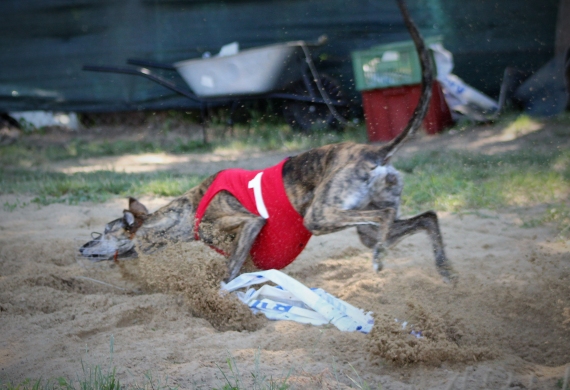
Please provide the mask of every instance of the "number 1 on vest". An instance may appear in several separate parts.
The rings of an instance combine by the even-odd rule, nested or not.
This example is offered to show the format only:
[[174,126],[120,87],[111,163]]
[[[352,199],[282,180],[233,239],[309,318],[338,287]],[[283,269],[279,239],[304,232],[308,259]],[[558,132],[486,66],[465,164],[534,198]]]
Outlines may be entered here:
[[259,213],[264,219],[268,219],[269,217],[262,195],[261,182],[261,178],[264,172],[259,172],[253,179],[248,182],[248,188],[253,188],[254,193],[254,197],[257,209]]

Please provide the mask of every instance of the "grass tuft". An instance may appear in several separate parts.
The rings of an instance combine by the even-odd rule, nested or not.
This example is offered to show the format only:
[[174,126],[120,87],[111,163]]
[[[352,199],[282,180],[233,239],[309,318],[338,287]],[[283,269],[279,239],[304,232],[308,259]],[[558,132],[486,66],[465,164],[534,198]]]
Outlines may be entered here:
[[69,378],[61,377],[44,381],[40,379],[36,380],[27,379],[16,385],[10,382],[3,382],[0,378],[0,390],[126,390],[130,389],[135,390],[173,390],[178,389],[170,387],[166,383],[163,387],[160,380],[155,380],[150,372],[145,373],[145,380],[142,385],[136,385],[130,386],[122,385],[116,374],[116,368],[113,364],[114,342],[114,336],[111,334],[110,343],[110,352],[109,365],[107,369],[103,369],[98,365],[88,365],[81,361],[82,375],[78,375],[75,381]]
[[248,388],[254,390],[286,390],[290,387],[287,383],[292,370],[290,370],[283,380],[277,381],[270,377],[269,378],[260,371],[260,352],[259,347],[254,356],[254,364],[255,368],[253,372],[251,372],[251,383],[245,383],[245,381],[240,373],[234,357],[228,351],[228,357],[226,361],[229,371],[227,372],[217,365],[218,368],[223,378],[223,382],[222,386],[218,388],[214,388],[214,390],[238,390]]

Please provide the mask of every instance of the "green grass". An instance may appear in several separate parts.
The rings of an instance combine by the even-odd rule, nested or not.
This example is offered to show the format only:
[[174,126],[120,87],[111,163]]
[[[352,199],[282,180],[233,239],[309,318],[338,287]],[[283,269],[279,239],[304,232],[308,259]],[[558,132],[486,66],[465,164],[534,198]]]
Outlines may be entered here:
[[175,390],[177,387],[168,386],[168,378],[163,385],[162,380],[154,378],[150,372],[145,372],[143,381],[139,384],[129,385],[128,386],[122,385],[117,376],[116,368],[113,364],[114,342],[114,336],[110,337],[110,356],[107,368],[103,368],[99,365],[88,365],[81,359],[81,374],[78,374],[75,379],[64,377],[51,378],[46,380],[38,379],[27,379],[16,385],[10,381],[4,381],[0,376],[0,390],[126,390],[130,389],[135,390]]
[[214,127],[209,130],[211,140],[207,145],[200,141],[177,138],[169,141],[159,140],[135,140],[89,141],[78,138],[72,140],[63,145],[51,144],[46,145],[32,144],[26,141],[25,135],[20,142],[7,146],[3,146],[0,150],[0,167],[22,167],[26,168],[39,167],[47,163],[72,159],[115,156],[130,154],[155,153],[170,153],[175,154],[192,153],[202,153],[220,150],[260,151],[285,150],[300,150],[332,143],[350,140],[358,142],[366,142],[366,131],[364,126],[351,127],[341,131],[315,131],[310,134],[302,134],[293,130],[287,125],[279,123],[261,123],[252,126],[236,125],[233,137],[221,136],[222,130]]
[[93,366],[85,366],[82,362],[82,375],[78,375],[76,379],[62,377],[58,377],[54,379],[43,380],[39,379],[35,380],[27,379],[20,383],[16,384],[10,382],[2,383],[0,380],[0,390],[126,390],[130,389],[135,390],[170,390],[177,389],[177,387],[170,387],[167,383],[162,384],[160,380],[153,377],[150,372],[145,373],[141,383],[130,385],[123,385],[117,377],[115,367],[108,369],[104,369],[97,365]]
[[223,378],[221,386],[213,389],[216,390],[235,390],[246,389],[246,388],[254,390],[286,390],[290,387],[287,382],[292,371],[291,368],[283,380],[276,380],[262,373],[260,367],[260,351],[259,347],[254,356],[254,370],[249,373],[249,381],[245,378],[243,378],[238,367],[234,357],[228,351],[228,358],[225,360],[228,367],[227,371],[218,365],[217,366]]
[[[74,204],[86,201],[102,202],[112,197],[149,195],[164,196],[178,196],[201,181],[204,177],[163,172],[139,173],[101,172],[65,174],[23,168],[71,158],[121,155],[134,153],[159,152],[177,153],[237,150],[244,152],[276,150],[288,150],[293,152],[325,144],[349,140],[359,142],[366,141],[366,131],[363,125],[351,127],[339,132],[316,131],[308,135],[296,132],[277,120],[266,117],[253,117],[250,126],[236,125],[232,138],[225,132],[222,118],[209,129],[213,139],[207,146],[195,141],[172,140],[167,143],[144,141],[88,142],[77,139],[64,146],[27,147],[25,142],[2,148],[0,156],[0,194],[24,194],[34,196],[33,202],[43,205],[58,202]],[[548,211],[543,215],[524,222],[527,227],[551,222],[566,236],[570,235],[570,150],[558,151],[552,147],[553,152],[548,153],[525,149],[491,156],[460,151],[418,153],[410,158],[397,160],[395,165],[406,174],[402,206],[404,213],[415,213],[428,209],[456,212],[472,209],[500,209],[506,207],[519,208],[546,204]],[[515,134],[527,131],[537,123],[528,116],[506,116],[499,124]],[[11,211],[24,206],[24,202],[2,204],[4,210]],[[570,123],[570,115],[554,118],[553,123]]]
[[430,208],[442,211],[456,212],[461,210],[482,208],[497,209],[510,206],[517,207],[534,206],[540,204],[563,204],[570,194],[570,151],[548,153],[535,153],[531,151],[520,151],[491,156],[462,152],[441,152],[421,153],[409,159],[399,161],[394,165],[405,173],[405,183],[402,207],[407,212],[416,212]]
[[[0,155],[0,194],[23,194],[35,196],[33,202],[43,205],[61,202],[75,204],[86,201],[103,202],[114,196],[138,196],[142,195],[177,196],[199,183],[204,177],[194,175],[159,172],[140,174],[130,174],[107,171],[69,174],[42,171],[34,168],[53,162],[75,158],[114,156],[128,154],[165,152],[170,153],[205,152],[229,150],[238,150],[244,152],[278,150],[297,151],[325,144],[347,140],[362,141],[366,139],[364,126],[350,128],[339,132],[316,131],[310,134],[301,134],[290,129],[287,125],[259,120],[249,128],[237,124],[235,130],[235,136],[231,138],[218,137],[207,145],[196,141],[186,142],[176,140],[167,144],[158,142],[142,141],[90,142],[79,140],[73,140],[65,145],[31,146],[24,142],[2,148]],[[24,203],[5,203],[3,209],[9,211],[14,210]]]
[[[81,359],[81,373],[77,375],[75,379],[61,376],[45,380],[41,379],[28,379],[16,384],[0,376],[0,390],[173,390],[178,388],[168,385],[168,377],[163,381],[159,378],[154,377],[150,371],[144,373],[142,381],[126,385],[121,383],[117,375],[117,367],[113,364],[114,346],[114,336],[110,337],[110,356],[107,364],[102,365],[88,365]],[[277,379],[266,375],[261,368],[261,351],[259,347],[254,354],[254,368],[248,372],[242,372],[232,354],[228,350],[226,362],[227,367],[221,367],[217,365],[219,371],[218,384],[208,385],[194,383],[192,388],[199,389],[226,390],[286,390],[290,388],[289,380],[296,369],[292,367],[285,371],[281,377]],[[350,375],[343,373],[342,377],[346,376],[355,388],[365,390],[373,389],[367,382],[363,380],[355,368],[349,363],[351,370]],[[332,357],[332,367],[336,381],[340,383],[339,373],[336,368],[335,358]],[[306,373],[300,365],[301,372]],[[374,388],[381,389],[380,384]]]
[[[404,213],[414,213],[428,209],[455,212],[472,209],[500,209],[506,207],[525,207],[548,204],[549,211],[546,215],[526,222],[527,226],[553,222],[566,235],[570,235],[570,206],[567,202],[570,194],[570,151],[557,151],[549,153],[523,150],[491,156],[460,151],[419,153],[410,158],[398,160],[394,165],[404,173],[405,184],[402,205]],[[69,174],[21,169],[0,169],[0,194],[27,194],[35,197],[33,202],[43,205],[60,202],[75,204],[86,201],[102,202],[116,196],[139,196],[144,195],[167,196],[178,196],[199,183],[205,177],[192,175],[163,172],[141,173],[123,173],[107,171]],[[3,204],[4,210],[11,211],[22,205],[18,203],[10,204]]]
[[[46,380],[39,379],[33,380],[27,379],[16,385],[9,381],[3,382],[0,377],[0,390],[173,390],[178,388],[169,386],[167,377],[164,383],[153,376],[151,372],[146,372],[141,382],[128,385],[122,384],[117,376],[117,369],[113,365],[112,348],[108,368],[103,368],[99,365],[89,366],[81,362],[82,373],[74,379],[63,377],[58,377]],[[277,380],[262,373],[260,366],[260,353],[259,348],[254,357],[254,370],[247,374],[247,378],[243,378],[233,356],[229,354],[226,363],[229,368],[225,369],[218,366],[222,379],[219,387],[210,387],[214,390],[238,390],[242,389],[263,390],[286,390],[290,387],[287,383],[292,370],[283,379]],[[110,344],[113,348],[113,337]]]
[[75,138],[64,145],[31,145],[24,142],[2,147],[0,157],[0,166],[31,167],[38,167],[45,163],[67,160],[77,158],[82,158],[116,156],[127,154],[157,153],[164,152],[171,153],[208,152],[213,150],[215,144],[205,144],[200,141],[187,141],[179,140],[166,144],[150,141],[137,141],[117,140],[112,142],[106,141],[88,141]]
[[404,172],[404,192],[402,198],[402,209],[405,214],[411,214],[430,209],[439,211],[462,212],[475,209],[500,210],[510,206],[515,211],[521,211],[529,207],[546,205],[547,210],[541,216],[530,219],[524,215],[524,226],[529,227],[550,224],[558,231],[559,238],[570,238],[570,151],[546,153],[540,153],[529,150],[525,150],[491,156],[462,152],[441,152],[421,153],[409,159],[399,161],[394,165]]
[[249,130],[240,125],[236,126],[236,137],[229,139],[214,141],[214,150],[266,151],[277,150],[288,150],[295,151],[307,149],[320,146],[327,144],[346,141],[361,142],[367,142],[366,128],[362,125],[349,127],[341,131],[327,130],[317,130],[313,131],[309,134],[304,134],[293,130],[287,125],[278,123],[276,124],[261,124]]
[[[69,174],[18,169],[20,170],[0,170],[0,194],[25,194],[35,196],[33,202],[43,205],[54,203],[62,203],[75,204],[86,201],[103,202],[114,196],[136,196],[145,195],[168,196],[178,196],[199,183],[203,180],[202,176],[164,172],[140,173],[123,173],[108,171],[101,171]],[[8,211],[15,209],[19,204],[5,204],[4,209]]]
[[566,238],[570,237],[570,207],[566,204],[554,204],[547,208],[547,209],[542,215],[537,218],[526,219],[522,226],[530,228],[547,224],[552,224],[558,229],[558,238]]

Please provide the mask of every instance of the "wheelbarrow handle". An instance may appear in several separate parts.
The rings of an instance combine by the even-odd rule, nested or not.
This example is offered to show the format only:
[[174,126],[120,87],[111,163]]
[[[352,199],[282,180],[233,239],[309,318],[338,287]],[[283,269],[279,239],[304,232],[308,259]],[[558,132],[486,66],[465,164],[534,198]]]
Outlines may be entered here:
[[319,37],[316,41],[309,41],[305,42],[307,46],[312,46],[314,47],[321,46],[327,43],[328,41],[328,36],[325,34],[324,34],[320,36]]
[[322,35],[315,41],[304,41],[304,40],[288,42],[287,44],[290,45],[297,46],[316,47],[324,45],[328,40],[328,36],[326,35]]
[[124,67],[106,66],[84,65],[83,70],[87,71],[104,72],[122,74],[130,74],[144,77],[161,85],[190,99],[201,103],[205,100],[200,98],[189,90],[181,88],[171,82],[151,73],[150,69],[142,68],[130,68]]
[[176,70],[176,69],[172,64],[164,63],[153,61],[137,59],[127,59],[128,64],[140,66],[148,68],[153,68],[171,70]]

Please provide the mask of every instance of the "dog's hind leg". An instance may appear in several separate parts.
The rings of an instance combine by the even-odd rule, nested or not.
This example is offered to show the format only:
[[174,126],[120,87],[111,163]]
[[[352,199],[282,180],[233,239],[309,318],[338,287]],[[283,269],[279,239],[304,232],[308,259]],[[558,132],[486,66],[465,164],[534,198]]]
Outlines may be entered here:
[[[447,280],[455,280],[457,276],[445,254],[443,242],[438,220],[436,213],[432,211],[429,211],[407,219],[395,220],[391,225],[386,236],[384,247],[391,247],[407,236],[424,230],[428,235],[432,244],[432,248],[435,258],[436,267],[439,273]],[[356,228],[363,244],[371,248],[377,248],[379,243],[375,241],[378,236],[378,229],[373,226],[360,226]]]

